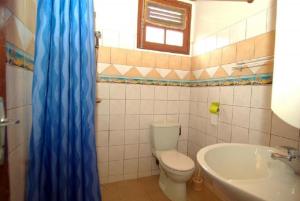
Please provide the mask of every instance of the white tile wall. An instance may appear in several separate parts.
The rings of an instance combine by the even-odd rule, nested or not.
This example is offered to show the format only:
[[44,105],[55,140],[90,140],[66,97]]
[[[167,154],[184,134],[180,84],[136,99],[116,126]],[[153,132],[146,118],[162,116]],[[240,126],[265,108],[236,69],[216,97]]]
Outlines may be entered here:
[[7,118],[15,120],[20,120],[20,123],[17,125],[8,127],[7,131],[8,143],[8,154],[10,186],[11,196],[11,200],[23,200],[25,193],[26,170],[26,166],[28,158],[27,154],[28,152],[28,143],[29,137],[31,130],[32,119],[31,106],[31,97],[32,79],[33,75],[32,72],[21,68],[10,65],[6,65],[6,92],[7,114]]
[[252,89],[251,103],[251,107],[261,108],[265,108],[267,109],[271,107],[271,96],[272,90],[271,86],[253,86]]
[[182,126],[182,134],[179,139],[178,150],[183,153],[187,153],[188,147],[188,135],[190,99],[190,87],[184,87],[139,85],[123,84],[115,84],[97,83],[97,97],[103,100],[97,107],[96,127],[97,133],[97,148],[99,167],[108,168],[100,172],[100,179],[102,183],[146,176],[159,173],[157,166],[152,164],[154,158],[152,157],[150,137],[150,124],[154,121],[163,121],[180,122]]
[[231,44],[236,43],[238,42],[246,39],[246,20],[244,20],[240,22],[235,24],[230,27],[230,42]]
[[[178,150],[194,158],[197,152],[201,147],[220,142],[234,142],[276,146],[281,145],[300,147],[299,130],[287,125],[272,113],[270,108],[271,94],[271,86],[237,86],[215,87],[177,87],[119,84],[106,84],[98,83],[97,88],[97,94],[103,101],[98,105],[96,122],[97,134],[97,147],[99,167],[105,167],[100,176],[102,183],[147,176],[160,173],[151,154],[150,125],[153,121],[166,121],[179,122],[182,126],[182,134],[179,139]],[[221,103],[217,127],[211,124],[208,109],[211,101],[217,101]]]
[[238,86],[234,87],[234,105],[243,106],[249,107],[250,106],[251,96],[251,86]]
[[[246,143],[272,146],[287,145],[299,148],[300,144],[300,136],[299,130],[288,125],[281,120],[277,116],[273,114],[270,108],[271,98],[271,84],[264,86],[236,86],[214,87],[195,87],[190,89],[190,104],[188,146],[188,155],[195,159],[195,154],[201,147],[220,142],[227,142]],[[219,96],[220,108],[218,123],[217,127],[210,123],[210,115],[208,112],[208,107],[213,100],[218,100]]]
[[246,128],[250,128],[249,127],[250,108],[246,107],[233,106],[233,115],[232,124],[238,126]]
[[141,88],[141,98],[142,100],[151,99],[151,100],[154,99],[154,86],[144,85],[142,85]]
[[[246,17],[238,22],[226,26],[221,28],[222,29],[216,31],[205,38],[202,37],[196,38],[192,45],[193,49],[192,55],[194,56],[198,55],[202,53],[208,52],[217,48],[223,47],[227,45],[233,44],[259,35],[268,32],[275,30],[276,26],[276,4],[272,4],[269,8],[266,8],[252,15]],[[211,26],[215,26],[214,24]]]
[[230,43],[229,38],[230,40],[230,29],[228,28],[226,29],[225,29],[221,31],[217,34],[217,48],[225,47],[226,46]]
[[267,29],[267,10],[265,10],[263,11],[258,13],[252,16],[247,19],[247,27],[246,38],[251,38],[261,34],[266,33]]

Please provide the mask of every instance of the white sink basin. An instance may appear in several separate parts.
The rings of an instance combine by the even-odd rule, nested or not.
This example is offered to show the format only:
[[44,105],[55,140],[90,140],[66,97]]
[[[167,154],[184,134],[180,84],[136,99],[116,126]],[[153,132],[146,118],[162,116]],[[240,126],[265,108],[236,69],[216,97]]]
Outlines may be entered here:
[[201,149],[197,154],[197,160],[203,170],[206,180],[214,190],[222,199],[230,201],[300,201],[300,176],[297,176],[291,168],[282,162],[271,158],[271,153],[276,149],[268,147],[243,144],[215,144]]

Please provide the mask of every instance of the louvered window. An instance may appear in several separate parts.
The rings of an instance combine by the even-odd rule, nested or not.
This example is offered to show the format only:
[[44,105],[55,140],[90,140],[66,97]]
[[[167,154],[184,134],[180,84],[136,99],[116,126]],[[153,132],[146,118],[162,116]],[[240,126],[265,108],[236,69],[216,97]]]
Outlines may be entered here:
[[139,3],[138,33],[138,48],[154,50],[170,52],[176,53],[180,53],[189,54],[190,29],[191,11],[191,6],[190,4],[172,0],[140,0]]

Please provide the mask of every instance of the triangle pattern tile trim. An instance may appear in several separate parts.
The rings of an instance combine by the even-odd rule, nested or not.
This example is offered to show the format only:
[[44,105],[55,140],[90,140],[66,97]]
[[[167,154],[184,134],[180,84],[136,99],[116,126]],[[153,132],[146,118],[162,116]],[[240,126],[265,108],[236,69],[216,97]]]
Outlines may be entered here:
[[17,28],[19,39],[20,37],[21,44],[23,48],[23,49],[27,49],[33,37],[33,33],[31,33],[31,31],[26,27],[24,25],[18,18],[14,17],[15,24]]
[[222,67],[226,72],[228,75],[229,76],[231,76],[233,72],[233,67],[237,65],[236,63],[234,63],[230,64],[222,65]]
[[149,75],[149,72],[154,68],[140,67],[136,67],[136,68],[143,77],[145,77],[148,73]]
[[181,80],[184,79],[189,72],[189,71],[175,70],[175,72],[177,75]]
[[254,73],[252,74],[256,74],[261,68],[261,66],[256,66],[258,67],[254,67],[248,68]]
[[133,66],[122,65],[118,64],[114,64],[114,67],[119,71],[121,75],[125,75],[132,67]]
[[215,67],[206,68],[206,72],[208,73],[211,78],[212,78],[218,69],[220,67],[217,66]]
[[199,79],[204,70],[205,69],[199,69],[201,70],[197,70],[192,72],[196,79]]
[[97,63],[97,72],[100,73],[101,73],[107,69],[111,64],[105,63]]
[[164,78],[172,71],[169,69],[164,69],[156,68],[155,70],[159,73],[162,78]]

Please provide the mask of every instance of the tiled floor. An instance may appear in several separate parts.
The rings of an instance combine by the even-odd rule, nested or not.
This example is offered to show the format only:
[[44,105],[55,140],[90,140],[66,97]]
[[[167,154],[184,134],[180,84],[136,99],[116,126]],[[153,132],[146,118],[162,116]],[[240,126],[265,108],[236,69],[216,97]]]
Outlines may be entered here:
[[[135,180],[131,180],[113,183],[101,185],[102,195],[102,201],[170,201],[161,191],[158,185],[158,176],[150,176],[152,177],[147,177]],[[197,192],[193,190],[190,184],[188,186],[187,201],[221,201],[212,193],[205,187],[201,192]]]

